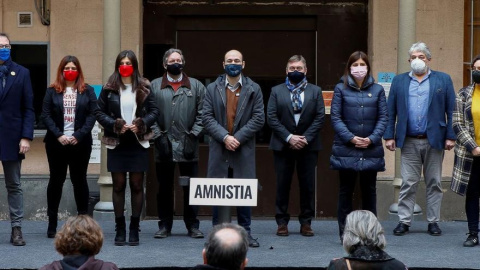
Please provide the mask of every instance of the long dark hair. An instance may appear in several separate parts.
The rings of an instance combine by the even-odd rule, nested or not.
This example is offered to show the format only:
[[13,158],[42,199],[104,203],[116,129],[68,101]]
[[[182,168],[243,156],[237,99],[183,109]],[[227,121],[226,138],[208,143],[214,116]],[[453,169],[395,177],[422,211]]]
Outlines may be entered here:
[[348,84],[348,78],[351,74],[350,68],[353,63],[360,59],[361,59],[366,63],[367,67],[367,73],[365,78],[369,78],[371,71],[370,64],[368,59],[368,55],[362,51],[354,51],[350,56],[348,60],[345,68],[343,77],[344,85],[347,86]]
[[71,62],[76,66],[78,72],[78,76],[76,80],[73,88],[82,93],[85,91],[86,87],[84,80],[83,72],[79,61],[77,57],[71,55],[67,55],[61,60],[59,65],[57,69],[56,78],[54,82],[49,86],[54,88],[57,93],[61,93],[65,91],[66,85],[66,81],[63,74],[64,69],[67,64]]
[[118,69],[120,65],[121,60],[126,57],[131,61],[133,68],[133,74],[131,75],[132,79],[132,91],[135,91],[139,83],[142,78],[139,73],[138,65],[138,61],[136,56],[134,52],[130,50],[125,50],[120,52],[117,57],[115,63],[115,68],[112,74],[109,78],[107,84],[109,88],[117,90],[118,88],[125,89],[126,87],[122,81],[121,76]]

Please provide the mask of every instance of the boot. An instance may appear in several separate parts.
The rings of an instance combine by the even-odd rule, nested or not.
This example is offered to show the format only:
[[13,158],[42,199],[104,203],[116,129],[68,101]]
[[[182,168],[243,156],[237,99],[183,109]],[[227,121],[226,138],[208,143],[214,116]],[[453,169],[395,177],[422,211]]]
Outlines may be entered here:
[[55,216],[49,216],[49,219],[47,231],[47,237],[50,238],[54,238],[56,234],[56,230],[58,221],[56,214]]
[[12,227],[12,230],[10,242],[11,242],[13,246],[24,246],[26,243],[23,238],[21,227]]
[[118,246],[122,246],[125,245],[126,241],[126,226],[125,217],[123,216],[119,217],[116,217],[115,220],[116,226],[115,231],[116,229],[116,235],[114,240],[114,244]]
[[140,218],[131,216],[131,219],[129,229],[129,245],[131,246],[135,246],[139,245],[139,233],[140,229],[139,228],[139,224]]

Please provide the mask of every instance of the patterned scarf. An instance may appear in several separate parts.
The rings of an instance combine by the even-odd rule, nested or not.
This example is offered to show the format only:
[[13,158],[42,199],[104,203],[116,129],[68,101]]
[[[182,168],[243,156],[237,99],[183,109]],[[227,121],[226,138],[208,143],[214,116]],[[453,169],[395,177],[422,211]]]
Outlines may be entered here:
[[307,81],[306,77],[300,82],[297,84],[292,84],[287,77],[286,80],[286,85],[289,90],[292,94],[292,106],[295,114],[300,113],[301,113],[302,108],[303,104],[301,100],[301,94],[305,89],[307,85]]

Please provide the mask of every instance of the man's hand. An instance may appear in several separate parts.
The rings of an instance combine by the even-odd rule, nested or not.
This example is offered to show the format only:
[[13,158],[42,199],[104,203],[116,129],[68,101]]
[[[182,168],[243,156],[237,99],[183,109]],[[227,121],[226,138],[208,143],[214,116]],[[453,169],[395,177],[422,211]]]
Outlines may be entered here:
[[230,151],[234,151],[240,146],[240,142],[234,137],[230,135],[228,135],[225,139],[224,141],[226,149]]
[[387,149],[391,151],[395,151],[396,146],[395,144],[395,140],[393,139],[387,139],[389,140],[385,140],[385,145]]
[[292,135],[289,141],[287,142],[290,144],[290,148],[292,149],[299,150],[305,147],[308,143],[305,137],[306,136]]
[[454,148],[455,144],[455,141],[453,140],[448,140],[448,138],[445,142],[445,150],[452,150],[450,149]]
[[24,138],[20,140],[19,147],[20,148],[19,152],[20,154],[24,154],[28,152],[30,148],[30,141],[27,139]]

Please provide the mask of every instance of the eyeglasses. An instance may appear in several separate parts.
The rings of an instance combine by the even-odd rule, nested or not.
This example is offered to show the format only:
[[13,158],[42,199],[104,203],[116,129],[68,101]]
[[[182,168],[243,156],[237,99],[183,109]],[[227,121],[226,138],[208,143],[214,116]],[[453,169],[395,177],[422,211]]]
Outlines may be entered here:
[[0,49],[5,49],[3,48],[10,49],[11,49],[11,45],[9,44],[0,44]]

